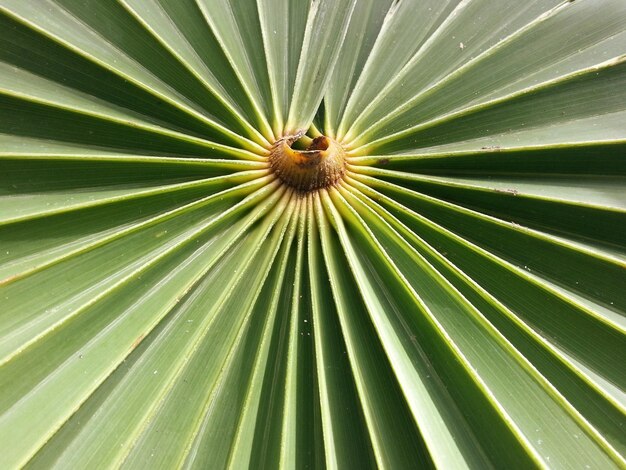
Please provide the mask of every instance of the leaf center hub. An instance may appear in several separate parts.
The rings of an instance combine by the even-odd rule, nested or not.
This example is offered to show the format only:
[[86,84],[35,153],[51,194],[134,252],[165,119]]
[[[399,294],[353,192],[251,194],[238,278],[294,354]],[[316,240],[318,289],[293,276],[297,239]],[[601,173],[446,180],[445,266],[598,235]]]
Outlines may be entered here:
[[270,154],[270,164],[276,175],[285,183],[303,192],[310,191],[335,185],[343,178],[346,165],[344,148],[337,142],[326,136],[319,136],[311,140],[307,138],[309,142],[305,150],[299,150],[292,147],[296,142],[301,143],[303,133],[284,137],[276,142],[272,147]]

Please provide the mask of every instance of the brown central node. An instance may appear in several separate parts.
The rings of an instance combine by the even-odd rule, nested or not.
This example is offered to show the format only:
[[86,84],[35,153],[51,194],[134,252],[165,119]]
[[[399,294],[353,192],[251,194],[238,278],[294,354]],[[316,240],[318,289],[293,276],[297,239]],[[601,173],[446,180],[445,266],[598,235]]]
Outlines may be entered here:
[[341,145],[329,137],[323,136],[315,137],[305,150],[297,150],[291,147],[303,135],[287,136],[279,140],[273,145],[270,155],[270,163],[273,170],[283,182],[301,191],[305,192],[334,185],[341,180],[345,172],[345,153]]

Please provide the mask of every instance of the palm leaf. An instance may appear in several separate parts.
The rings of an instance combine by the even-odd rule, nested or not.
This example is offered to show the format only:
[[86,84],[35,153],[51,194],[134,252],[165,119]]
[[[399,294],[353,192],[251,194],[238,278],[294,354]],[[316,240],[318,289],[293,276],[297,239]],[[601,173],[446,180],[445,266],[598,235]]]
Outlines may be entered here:
[[[211,0],[0,0],[0,467],[9,468],[191,467],[196,468],[626,468],[626,319],[626,163],[626,4],[620,0],[535,1]],[[321,134],[337,140],[345,151],[345,173],[331,184],[304,190],[275,167],[279,145],[320,145]]]

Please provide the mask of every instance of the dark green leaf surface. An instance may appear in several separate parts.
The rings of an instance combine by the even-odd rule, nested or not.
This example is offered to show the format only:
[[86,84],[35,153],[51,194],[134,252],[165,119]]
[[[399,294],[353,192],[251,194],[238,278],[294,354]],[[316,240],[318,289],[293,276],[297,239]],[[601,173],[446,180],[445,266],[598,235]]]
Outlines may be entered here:
[[[626,7],[622,0],[446,1],[414,0],[0,0],[0,468],[267,468],[396,469],[519,468],[626,469]],[[269,157],[273,142],[299,131],[336,138],[346,149],[347,173],[336,185],[304,194],[284,183],[272,170]]]

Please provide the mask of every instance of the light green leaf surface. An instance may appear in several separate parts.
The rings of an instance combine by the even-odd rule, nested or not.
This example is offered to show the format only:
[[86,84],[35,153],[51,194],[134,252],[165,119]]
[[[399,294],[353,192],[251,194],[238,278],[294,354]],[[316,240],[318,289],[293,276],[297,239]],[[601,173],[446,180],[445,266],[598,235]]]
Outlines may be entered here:
[[259,19],[261,25],[263,37],[263,41],[272,98],[272,124],[275,135],[281,135],[287,118],[296,80],[296,75],[300,58],[309,9],[311,4],[311,0],[257,0]]
[[[497,468],[626,469],[626,4],[622,0],[447,1],[387,0],[0,0],[0,469],[186,468],[475,469]],[[330,187],[303,192],[280,178],[272,159],[276,141],[301,132],[300,149],[322,133],[338,141],[346,151],[346,174]]]
[[342,44],[347,33],[349,23],[356,5],[357,0],[317,0],[312,2],[309,11],[295,81],[293,95],[291,99],[288,118],[286,122],[284,131],[288,136],[309,128],[323,98],[334,68],[339,57]]
[[[324,101],[324,128],[326,133],[334,136],[347,102],[367,60],[370,56],[372,48],[375,44],[386,16],[389,12],[392,2],[388,0],[381,1],[371,0],[361,0],[352,15],[340,55],[335,66],[326,91]],[[412,32],[420,29],[411,28]]]

